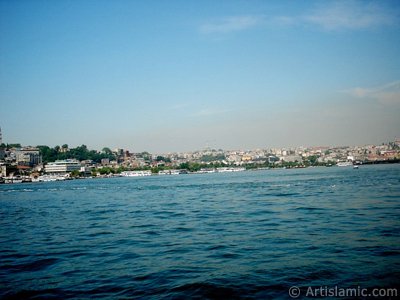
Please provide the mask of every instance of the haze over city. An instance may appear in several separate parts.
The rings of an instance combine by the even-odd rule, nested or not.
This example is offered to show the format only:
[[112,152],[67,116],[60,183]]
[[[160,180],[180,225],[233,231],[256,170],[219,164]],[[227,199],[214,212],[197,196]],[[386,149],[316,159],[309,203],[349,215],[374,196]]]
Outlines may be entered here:
[[400,113],[400,6],[397,1],[204,1],[195,2],[174,1],[0,1],[0,122],[4,142],[28,145],[87,145],[91,148],[101,149],[106,146],[153,152],[183,151],[199,149],[207,146],[226,149],[326,145],[350,145],[377,144],[400,137]]

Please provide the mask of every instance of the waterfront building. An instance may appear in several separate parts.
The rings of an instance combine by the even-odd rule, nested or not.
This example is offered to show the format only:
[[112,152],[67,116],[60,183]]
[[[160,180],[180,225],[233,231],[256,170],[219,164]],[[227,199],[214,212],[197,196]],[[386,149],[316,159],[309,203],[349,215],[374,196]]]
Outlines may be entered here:
[[45,171],[46,173],[55,174],[63,174],[71,172],[75,170],[80,170],[81,166],[80,162],[74,159],[67,159],[65,160],[58,160],[54,162],[48,163],[45,167]]
[[124,149],[118,148],[116,148],[113,152],[118,156],[123,156],[124,154]]
[[0,177],[6,177],[7,175],[7,166],[5,165],[0,165]]
[[32,167],[36,165],[38,165],[42,163],[42,157],[38,148],[21,148],[21,149],[17,149],[15,152],[15,156],[17,164],[19,165],[23,165]]
[[102,158],[101,160],[101,164],[102,166],[106,166],[110,164],[110,159],[108,158]]
[[92,174],[92,170],[94,170],[94,167],[90,166],[81,166],[80,171],[80,173],[84,175],[85,176],[90,176]]

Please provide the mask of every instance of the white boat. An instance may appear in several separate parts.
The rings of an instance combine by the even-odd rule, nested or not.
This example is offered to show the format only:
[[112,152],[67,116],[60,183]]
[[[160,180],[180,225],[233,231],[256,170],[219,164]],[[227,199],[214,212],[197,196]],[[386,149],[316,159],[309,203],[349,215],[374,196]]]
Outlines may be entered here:
[[160,175],[178,175],[180,174],[180,170],[176,170],[172,169],[174,170],[162,170],[157,173]]
[[343,162],[337,162],[337,163],[336,165],[340,167],[344,167],[351,166],[354,164],[350,161],[345,161]]
[[62,181],[66,180],[68,176],[66,175],[51,175],[45,174],[47,175],[42,175],[38,177],[38,178],[33,181],[36,182],[47,182],[58,181]]
[[4,177],[4,183],[12,184],[13,183],[21,183],[23,182],[21,177],[19,176],[12,176],[10,177]]
[[219,167],[221,168],[217,168],[217,172],[219,173],[232,172],[236,172],[245,171],[246,169],[242,167]]
[[211,173],[215,173],[216,171],[216,169],[208,168],[203,168],[198,171],[194,173],[200,174]]
[[135,177],[150,176],[152,175],[151,171],[147,170],[149,171],[125,171],[121,173],[121,176],[126,177]]

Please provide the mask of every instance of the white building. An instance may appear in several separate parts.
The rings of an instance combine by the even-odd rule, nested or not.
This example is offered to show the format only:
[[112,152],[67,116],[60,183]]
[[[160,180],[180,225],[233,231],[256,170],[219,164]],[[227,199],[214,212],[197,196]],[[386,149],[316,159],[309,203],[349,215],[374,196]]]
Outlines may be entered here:
[[21,164],[33,166],[38,165],[42,163],[42,157],[41,157],[39,149],[35,148],[21,148],[23,149],[18,149],[15,151],[16,161],[19,164]]
[[6,165],[0,165],[0,177],[6,177],[7,175],[7,169]]
[[71,172],[75,170],[80,170],[81,166],[80,162],[74,159],[69,159],[65,160],[58,160],[54,162],[48,163],[45,167],[45,172],[48,173],[66,173]]

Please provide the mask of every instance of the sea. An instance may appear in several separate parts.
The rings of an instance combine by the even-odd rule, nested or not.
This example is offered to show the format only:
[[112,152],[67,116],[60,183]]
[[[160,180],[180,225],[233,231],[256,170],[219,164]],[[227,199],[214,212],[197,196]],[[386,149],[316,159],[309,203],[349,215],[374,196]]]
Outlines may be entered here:
[[[390,288],[400,290],[400,164],[360,166],[358,170],[351,167],[320,167],[300,169],[277,169],[228,173],[196,174],[121,178],[89,179],[55,182],[0,185],[0,299],[280,299],[305,298],[308,289],[359,289]],[[359,295],[350,299],[368,299]],[[294,286],[298,295],[291,294]]]

